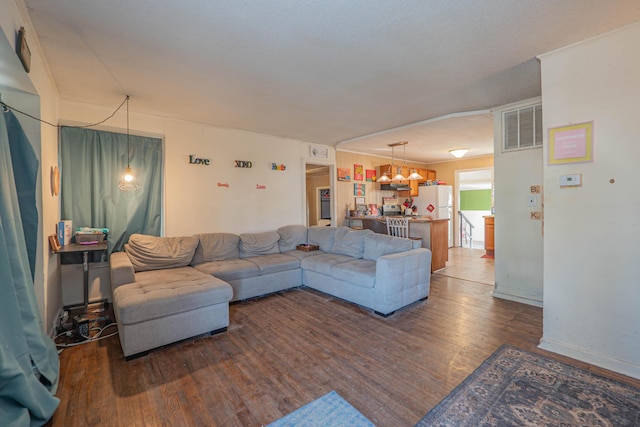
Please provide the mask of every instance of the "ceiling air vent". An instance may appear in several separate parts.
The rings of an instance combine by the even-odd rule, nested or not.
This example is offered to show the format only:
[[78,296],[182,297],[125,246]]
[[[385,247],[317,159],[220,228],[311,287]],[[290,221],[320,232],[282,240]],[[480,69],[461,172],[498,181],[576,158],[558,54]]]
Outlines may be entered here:
[[542,108],[540,104],[503,112],[503,122],[504,142],[503,151],[533,148],[542,146],[543,137],[542,122]]

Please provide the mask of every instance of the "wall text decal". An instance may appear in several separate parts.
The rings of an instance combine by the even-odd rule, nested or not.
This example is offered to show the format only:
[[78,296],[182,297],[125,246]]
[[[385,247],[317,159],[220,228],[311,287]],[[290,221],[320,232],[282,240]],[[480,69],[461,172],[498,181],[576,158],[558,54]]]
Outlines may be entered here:
[[229,184],[227,183],[222,183],[218,182],[217,185],[218,187],[222,187],[229,188]]
[[239,160],[235,160],[235,167],[238,168],[251,168],[252,166],[252,162],[250,161]]
[[283,164],[277,165],[279,164],[273,163],[272,164],[272,170],[277,170],[284,171],[286,168],[287,167]]
[[257,184],[256,187],[257,190],[265,190],[267,188],[266,185],[263,185]]
[[211,164],[211,163],[210,159],[200,158],[194,157],[194,155],[189,155],[189,164],[209,165]]

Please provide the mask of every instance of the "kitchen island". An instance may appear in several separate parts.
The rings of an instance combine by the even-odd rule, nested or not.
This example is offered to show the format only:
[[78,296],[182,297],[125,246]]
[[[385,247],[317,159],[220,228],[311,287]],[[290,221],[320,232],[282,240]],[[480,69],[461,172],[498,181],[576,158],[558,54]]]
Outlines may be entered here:
[[[409,223],[409,236],[415,238],[422,238],[421,246],[431,250],[432,254],[431,272],[444,268],[448,259],[448,223],[449,219],[430,219],[427,217],[419,217],[411,216]],[[349,227],[358,228],[370,229],[376,233],[387,234],[386,220],[385,217],[346,217]]]

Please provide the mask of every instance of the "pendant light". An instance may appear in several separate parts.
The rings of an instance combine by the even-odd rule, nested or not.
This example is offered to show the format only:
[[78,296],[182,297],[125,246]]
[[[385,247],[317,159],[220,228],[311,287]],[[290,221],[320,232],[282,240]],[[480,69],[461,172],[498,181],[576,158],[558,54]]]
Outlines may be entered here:
[[127,166],[122,176],[121,177],[118,185],[119,189],[126,191],[134,191],[138,189],[139,185],[137,179],[134,174],[130,166],[130,145],[129,122],[129,94],[126,97],[126,106],[127,134]]
[[386,183],[391,182],[391,178],[388,176],[391,174],[391,170],[393,166],[393,161],[394,157],[393,152],[394,154],[393,144],[389,144],[390,147],[391,145],[392,151],[392,161],[387,172],[384,172],[382,176],[376,181]]
[[423,180],[424,178],[418,173],[416,169],[412,169],[411,172],[412,173],[408,176],[408,180]]
[[[392,181],[404,181],[408,179],[401,173],[402,168],[399,165],[396,169],[397,173],[392,179]],[[406,163],[406,148],[404,148],[408,142],[409,141],[402,141],[389,145],[393,147],[392,148],[396,146],[402,145],[404,150],[404,159],[403,164]]]

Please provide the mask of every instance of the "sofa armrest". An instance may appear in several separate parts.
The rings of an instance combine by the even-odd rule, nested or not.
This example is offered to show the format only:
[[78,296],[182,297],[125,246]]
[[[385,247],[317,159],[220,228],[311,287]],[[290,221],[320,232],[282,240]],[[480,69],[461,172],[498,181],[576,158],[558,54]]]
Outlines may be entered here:
[[377,312],[387,313],[395,310],[413,301],[427,297],[429,293],[431,269],[431,250],[424,248],[417,248],[412,250],[381,256],[376,261],[376,276],[374,298]]
[[110,257],[110,277],[112,290],[115,290],[118,286],[129,283],[135,282],[135,270],[128,256],[125,252],[113,252]]

